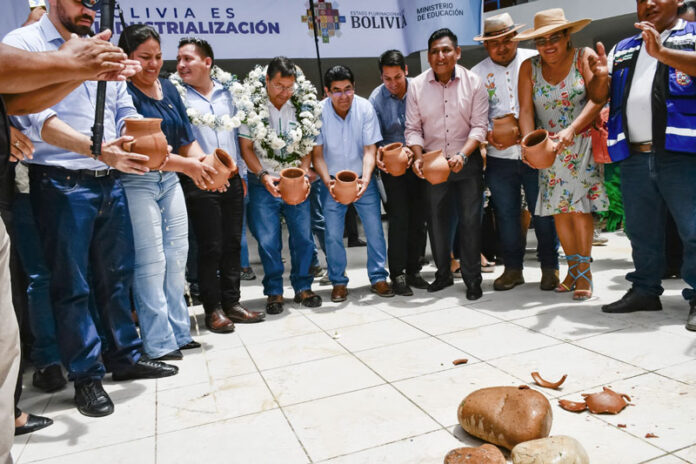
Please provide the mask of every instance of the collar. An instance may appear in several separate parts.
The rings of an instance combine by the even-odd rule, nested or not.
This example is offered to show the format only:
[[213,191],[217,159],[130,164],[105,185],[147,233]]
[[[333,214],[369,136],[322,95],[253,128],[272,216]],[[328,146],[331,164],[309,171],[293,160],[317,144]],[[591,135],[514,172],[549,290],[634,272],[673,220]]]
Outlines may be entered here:
[[386,87],[383,83],[381,86],[381,88],[380,92],[382,97],[386,99],[387,98],[389,98],[400,101],[405,100],[408,93],[408,88],[411,78],[407,77],[406,81],[407,83],[407,87],[403,97],[400,99],[392,94],[391,93]]
[[[455,63],[455,67],[452,73],[452,75],[449,82],[451,82],[457,79],[461,79],[462,75],[462,69],[460,69],[460,65],[456,64]],[[439,83],[437,77],[432,69],[433,68],[429,68],[427,77],[429,82],[434,82]]]
[[289,100],[279,109],[276,108],[275,105],[268,100],[267,105],[269,109],[269,111],[278,113],[282,113],[282,112],[287,110],[289,106],[293,108],[294,110],[294,106],[292,104],[291,99],[287,99]]
[[193,87],[188,84],[184,83],[183,84],[185,88],[193,92],[194,94],[207,101],[211,101],[213,100],[215,95],[217,91],[223,90],[223,85],[218,82],[214,80],[213,81],[213,92],[212,92],[210,100],[209,100],[202,94]]
[[44,14],[39,21],[39,28],[46,39],[49,42],[59,41],[61,44],[65,41],[56,28],[50,20],[48,14]]

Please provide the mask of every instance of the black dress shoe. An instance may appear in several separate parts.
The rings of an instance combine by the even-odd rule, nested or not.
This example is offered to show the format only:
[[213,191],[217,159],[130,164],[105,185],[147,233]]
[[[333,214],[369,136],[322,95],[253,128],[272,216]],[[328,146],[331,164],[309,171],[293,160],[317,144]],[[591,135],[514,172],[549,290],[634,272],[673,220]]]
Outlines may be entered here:
[[353,240],[348,240],[348,247],[362,247],[367,245],[365,241],[359,238],[357,238]]
[[33,386],[45,392],[50,393],[61,390],[66,386],[67,382],[62,372],[61,365],[55,364],[42,369],[36,369],[33,375],[32,382]]
[[406,276],[402,274],[395,277],[392,281],[392,288],[393,292],[397,295],[408,296],[412,296],[413,292],[407,283]]
[[437,277],[435,281],[427,287],[427,291],[431,293],[436,292],[445,288],[453,285],[454,281],[451,275],[445,278]]
[[193,340],[178,348],[181,350],[185,350],[196,349],[201,347],[201,345],[199,342]]
[[284,300],[282,295],[269,295],[267,298],[266,308],[266,313],[274,315],[279,314],[283,312],[283,304]]
[[301,303],[304,307],[314,308],[322,306],[322,300],[320,296],[315,293],[311,290],[303,290],[295,295],[293,301],[296,303]]
[[409,286],[414,287],[418,289],[428,289],[429,283],[423,278],[419,272],[412,274],[406,274],[406,282]]
[[151,358],[152,360],[157,361],[162,361],[181,360],[184,358],[183,353],[178,349],[173,351],[172,351],[161,356],[157,358]]
[[83,415],[91,417],[100,417],[109,415],[114,412],[114,405],[110,398],[103,388],[100,380],[89,379],[75,384],[75,393],[74,400],[78,410]]
[[149,360],[142,357],[136,363],[124,369],[112,373],[112,377],[114,381],[137,379],[147,379],[167,377],[178,373],[178,367],[158,361]]
[[691,300],[690,303],[690,310],[685,327],[687,330],[692,331],[696,331],[696,300]]
[[23,426],[15,427],[14,435],[17,436],[26,434],[31,433],[36,431],[47,427],[53,424],[53,420],[49,418],[41,416],[37,416],[32,414],[28,414],[27,422]]
[[482,297],[481,280],[477,279],[472,281],[465,281],[466,287],[467,287],[466,294],[466,298],[469,300],[476,300]]
[[609,313],[627,313],[641,311],[657,311],[662,310],[661,302],[658,296],[642,294],[635,291],[632,287],[621,299],[610,304],[602,306],[602,312]]

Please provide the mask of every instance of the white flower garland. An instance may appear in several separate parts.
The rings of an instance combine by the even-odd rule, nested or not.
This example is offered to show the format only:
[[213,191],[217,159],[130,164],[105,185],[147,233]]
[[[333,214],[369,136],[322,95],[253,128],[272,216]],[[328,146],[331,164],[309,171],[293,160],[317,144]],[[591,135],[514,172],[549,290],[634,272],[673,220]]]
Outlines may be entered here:
[[[216,131],[231,131],[240,126],[245,113],[238,110],[234,117],[227,114],[220,116],[216,116],[212,113],[208,113],[202,114],[197,110],[189,106],[187,99],[187,90],[184,82],[178,73],[174,73],[169,78],[176,88],[183,102],[187,109],[187,115],[191,123],[195,126],[201,126],[208,127]],[[244,94],[244,86],[240,84],[236,76],[224,71],[217,66],[212,66],[210,74],[211,79],[221,84],[225,90],[229,91],[234,98],[235,102]]]
[[236,102],[239,109],[238,115],[242,113],[241,121],[248,127],[257,153],[265,153],[268,167],[277,172],[285,167],[298,166],[301,158],[311,152],[322,124],[321,115],[322,110],[315,87],[299,70],[296,76],[296,89],[290,100],[295,109],[298,124],[297,128],[279,134],[270,127],[268,105],[270,104],[265,84],[266,74],[266,67],[256,66],[243,81],[244,92]]

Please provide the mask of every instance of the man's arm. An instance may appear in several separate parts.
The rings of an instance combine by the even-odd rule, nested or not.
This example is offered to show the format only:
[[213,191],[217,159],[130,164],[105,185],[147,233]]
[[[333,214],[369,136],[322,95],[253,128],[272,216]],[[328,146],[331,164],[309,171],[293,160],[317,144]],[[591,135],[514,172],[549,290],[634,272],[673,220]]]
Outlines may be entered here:
[[[121,49],[106,41],[111,35],[110,31],[105,31],[92,38],[80,38],[74,37],[64,43],[59,50],[50,52],[32,52],[13,47],[14,37],[9,35],[5,40],[9,43],[0,44],[0,60],[3,64],[3,71],[0,75],[0,93],[5,94],[24,93],[55,84],[67,82],[99,79],[124,80],[137,71],[137,65],[128,59]],[[125,71],[128,75],[124,76],[120,74]]]
[[[91,158],[91,139],[87,136],[76,131],[56,116],[52,116],[44,122],[41,132],[41,138],[47,143]],[[102,148],[102,153],[99,160],[120,171],[128,173],[141,174],[148,172],[148,168],[143,164],[149,159],[146,155],[126,152],[121,147],[122,142],[134,139],[129,136],[124,136],[104,144]]]
[[518,92],[518,96],[520,108],[519,119],[520,132],[522,137],[533,131],[535,126],[534,117],[535,115],[533,101],[533,86],[531,78],[531,62],[528,58],[521,66],[519,74]]
[[51,107],[59,102],[79,86],[83,82],[76,80],[44,87],[29,92],[14,94],[8,94],[2,95],[9,115],[25,115],[39,112]]
[[363,165],[362,178],[358,181],[360,188],[356,199],[360,199],[365,192],[371,180],[375,165],[376,153],[377,149],[375,144],[374,144],[364,146]]
[[315,145],[312,151],[312,161],[314,169],[320,178],[327,188],[329,188],[332,182],[333,182],[330,177],[327,164],[323,155],[323,145]]
[[661,41],[660,35],[655,28],[650,22],[644,21],[635,24],[635,27],[641,30],[645,48],[648,54],[664,64],[683,72],[691,76],[696,76],[696,53],[693,51],[671,49],[664,46]]
[[[256,155],[253,148],[253,142],[247,138],[238,136],[241,154],[248,168],[250,175],[257,175],[263,170],[263,166]],[[276,184],[280,179],[267,174],[260,179],[261,182],[270,194],[277,198],[280,198],[280,192],[277,187]]]
[[598,104],[603,105],[609,97],[610,89],[610,81],[608,61],[604,45],[598,41],[596,54],[592,53],[587,56],[587,66],[593,77],[588,81],[586,86],[589,99]]

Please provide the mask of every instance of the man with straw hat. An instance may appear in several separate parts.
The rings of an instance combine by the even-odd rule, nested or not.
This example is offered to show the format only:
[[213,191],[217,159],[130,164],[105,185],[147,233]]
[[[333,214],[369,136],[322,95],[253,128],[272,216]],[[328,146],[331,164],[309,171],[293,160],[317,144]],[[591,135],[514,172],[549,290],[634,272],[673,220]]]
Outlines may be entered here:
[[665,265],[664,244],[665,214],[668,209],[673,216],[684,245],[684,261],[682,267],[682,277],[689,287],[681,293],[691,303],[686,329],[696,332],[696,223],[693,216],[696,203],[696,55],[696,24],[679,18],[680,0],[639,0],[637,4],[638,21],[635,25],[641,32],[618,43],[606,58],[602,44],[597,45],[599,57],[591,62],[598,80],[592,83],[592,96],[596,101],[611,97],[608,144],[609,153],[613,161],[621,161],[621,185],[626,217],[626,227],[631,243],[635,270],[626,276],[633,286],[620,300],[602,307],[602,311],[609,313],[662,310],[659,296],[663,291],[661,280]]
[[[523,25],[515,24],[508,12],[484,19],[484,34],[473,39],[482,42],[489,56],[471,69],[485,84],[488,94],[489,108],[488,117],[486,181],[491,193],[491,198],[495,206],[495,216],[501,242],[505,271],[494,282],[494,290],[507,290],[524,283],[523,273],[524,243],[521,227],[521,189],[523,187],[530,211],[534,212],[539,189],[538,180],[538,171],[522,162],[519,140],[503,142],[496,140],[495,124],[505,122],[516,127],[519,135],[518,119],[519,115],[518,80],[520,66],[526,59],[538,53],[528,49],[518,49],[518,42],[512,40]],[[544,290],[553,290],[558,284],[558,242],[552,216],[534,216],[534,222],[542,273],[540,288]]]

